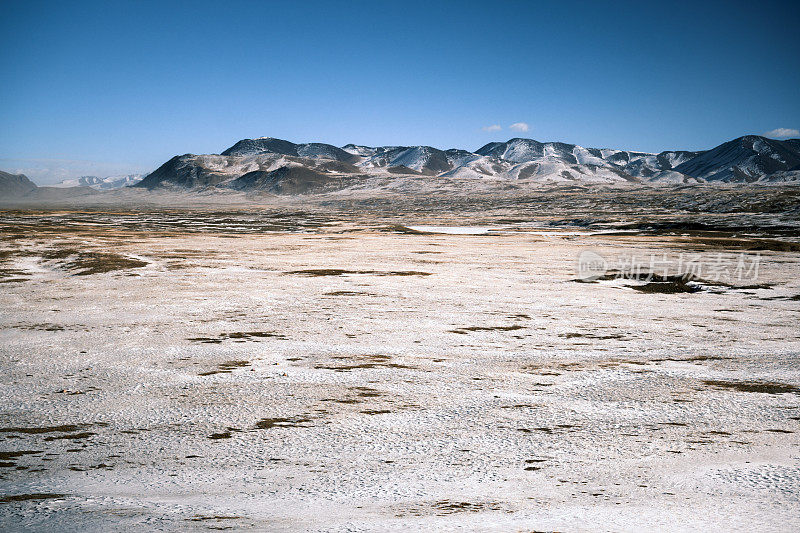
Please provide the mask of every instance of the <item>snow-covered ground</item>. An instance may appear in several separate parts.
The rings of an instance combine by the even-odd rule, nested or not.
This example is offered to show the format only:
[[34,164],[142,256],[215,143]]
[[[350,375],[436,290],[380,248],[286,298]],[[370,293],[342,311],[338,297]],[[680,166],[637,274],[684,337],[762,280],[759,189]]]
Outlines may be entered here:
[[[408,214],[406,223],[342,211],[322,216],[316,207],[293,204],[291,209],[60,212],[0,213],[0,366],[0,529],[58,531],[254,529],[268,531],[790,531],[800,529],[800,335],[800,257],[787,236],[759,240],[730,234],[593,233],[574,228],[566,231],[486,213],[472,229],[464,216]],[[758,279],[718,283],[697,292],[647,292],[642,281],[621,279],[575,282],[577,257],[588,250],[608,259],[692,255],[700,261],[759,257]]]

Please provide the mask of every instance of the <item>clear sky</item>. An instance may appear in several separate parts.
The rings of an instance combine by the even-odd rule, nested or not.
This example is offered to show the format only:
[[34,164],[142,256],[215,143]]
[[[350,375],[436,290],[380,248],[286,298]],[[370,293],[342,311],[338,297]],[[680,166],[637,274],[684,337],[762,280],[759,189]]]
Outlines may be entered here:
[[517,137],[647,151],[708,148],[741,135],[800,127],[800,1],[779,2],[526,2],[522,1],[440,2],[436,1],[258,2],[225,1],[49,2],[5,0],[0,5],[0,170],[25,171],[39,183],[82,174],[109,174],[151,170],[177,153],[218,153],[243,137],[272,136],[299,142],[355,143],[373,145],[423,144],[475,150],[487,142]]

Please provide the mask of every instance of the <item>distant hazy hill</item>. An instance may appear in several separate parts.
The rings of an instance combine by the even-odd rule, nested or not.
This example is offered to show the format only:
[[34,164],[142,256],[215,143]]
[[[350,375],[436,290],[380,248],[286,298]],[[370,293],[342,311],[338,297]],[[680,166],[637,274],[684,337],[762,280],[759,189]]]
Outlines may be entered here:
[[542,142],[522,138],[490,143],[473,152],[461,149],[440,150],[429,146],[393,146],[373,147],[351,144],[340,147],[322,143],[297,143],[269,137],[241,140],[219,154],[176,156],[133,186],[147,188],[176,188],[194,190],[214,187],[285,194],[296,194],[327,188],[333,188],[360,178],[379,177],[390,179],[430,177],[434,189],[437,178],[461,179],[511,180],[534,183],[599,184],[632,183],[681,184],[711,182],[736,183],[766,183],[800,181],[800,139],[779,141],[757,136],[743,136],[706,151],[665,151],[657,154],[614,149],[587,148],[562,142]]
[[94,188],[80,186],[76,187],[38,187],[24,175],[20,174],[16,175],[0,171],[0,201],[50,201],[89,195],[98,193]]
[[21,196],[31,191],[35,190],[38,187],[24,175],[20,174],[12,174],[0,171],[0,198],[15,197]]

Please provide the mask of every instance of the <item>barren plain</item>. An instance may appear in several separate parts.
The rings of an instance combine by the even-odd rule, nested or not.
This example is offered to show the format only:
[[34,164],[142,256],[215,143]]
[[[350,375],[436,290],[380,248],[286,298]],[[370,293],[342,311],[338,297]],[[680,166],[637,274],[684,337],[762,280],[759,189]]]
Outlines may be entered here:
[[[412,199],[317,197],[218,207],[152,205],[135,209],[112,205],[10,208],[0,213],[0,528],[28,531],[193,530],[334,531],[734,531],[788,531],[800,529],[800,203],[797,188],[599,191],[558,190],[522,197]],[[586,251],[607,261],[598,275],[583,279],[577,261]]]

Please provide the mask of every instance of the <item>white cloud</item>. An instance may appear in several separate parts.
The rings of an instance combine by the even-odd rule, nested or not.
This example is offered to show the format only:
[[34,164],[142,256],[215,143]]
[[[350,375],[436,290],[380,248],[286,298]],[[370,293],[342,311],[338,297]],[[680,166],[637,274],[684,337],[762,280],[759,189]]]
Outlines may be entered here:
[[487,126],[482,128],[483,131],[490,132],[494,132],[502,130],[502,126],[495,124],[493,125]]
[[525,132],[529,131],[529,125],[526,123],[522,122],[518,122],[510,125],[509,128],[514,131],[521,132]]
[[798,129],[784,128],[777,128],[767,132],[764,135],[768,137],[781,138],[800,137],[800,132]]

